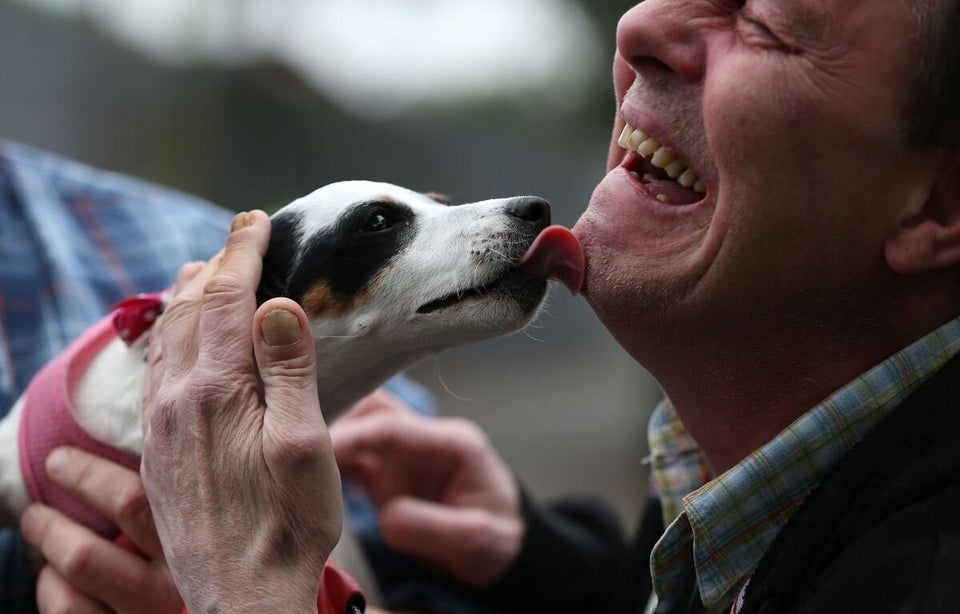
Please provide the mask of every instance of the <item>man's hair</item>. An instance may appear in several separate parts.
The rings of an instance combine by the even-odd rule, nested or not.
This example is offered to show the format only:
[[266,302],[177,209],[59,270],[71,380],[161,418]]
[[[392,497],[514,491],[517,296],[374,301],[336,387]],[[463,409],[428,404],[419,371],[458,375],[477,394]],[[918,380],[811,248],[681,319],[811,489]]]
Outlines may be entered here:
[[960,149],[960,0],[903,0],[916,25],[917,40],[920,46],[918,63],[906,110],[906,125],[908,137],[917,145],[939,147],[956,150]]

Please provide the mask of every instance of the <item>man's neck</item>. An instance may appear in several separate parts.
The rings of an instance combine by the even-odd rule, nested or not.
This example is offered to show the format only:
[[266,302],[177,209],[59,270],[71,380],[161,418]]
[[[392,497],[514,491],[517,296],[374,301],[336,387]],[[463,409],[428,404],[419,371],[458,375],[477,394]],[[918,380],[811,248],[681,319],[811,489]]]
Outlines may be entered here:
[[[666,352],[662,361],[650,367],[687,429],[700,445],[717,475],[729,469],[772,439],[798,418],[855,378],[953,317],[942,314],[925,322],[855,331],[851,327],[836,326],[829,330],[823,325],[793,332],[785,329],[768,337],[738,337],[736,343],[721,339],[709,349],[703,344],[698,352]],[[674,343],[672,347],[692,347]]]

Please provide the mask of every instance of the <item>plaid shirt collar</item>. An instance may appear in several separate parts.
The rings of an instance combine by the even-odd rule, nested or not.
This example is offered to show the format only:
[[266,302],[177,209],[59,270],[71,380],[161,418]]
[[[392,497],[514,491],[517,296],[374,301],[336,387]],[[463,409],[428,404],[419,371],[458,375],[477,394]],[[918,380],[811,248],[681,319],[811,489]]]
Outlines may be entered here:
[[[781,529],[813,489],[876,424],[960,350],[960,317],[937,329],[859,377],[794,422],[778,436],[719,477],[682,497],[684,471],[686,488],[692,488],[698,475],[703,475],[702,455],[679,423],[668,402],[659,407],[657,420],[666,430],[651,429],[651,448],[654,464],[654,478],[662,493],[667,475],[665,505],[682,495],[681,509],[656,546],[651,557],[654,588],[660,602],[655,612],[688,612],[726,610],[737,589],[747,579]],[[658,453],[669,452],[663,470],[657,476]],[[670,460],[678,465],[669,483]],[[680,436],[672,441],[671,433]]]

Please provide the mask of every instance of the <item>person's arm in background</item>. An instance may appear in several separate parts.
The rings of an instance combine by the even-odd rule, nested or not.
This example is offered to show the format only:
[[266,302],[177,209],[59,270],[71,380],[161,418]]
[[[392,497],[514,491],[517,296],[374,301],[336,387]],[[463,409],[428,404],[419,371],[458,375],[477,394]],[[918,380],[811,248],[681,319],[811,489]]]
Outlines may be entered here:
[[618,519],[609,509],[593,500],[571,500],[540,506],[522,493],[514,477],[477,425],[461,419],[426,419],[409,411],[400,401],[384,395],[372,397],[339,420],[330,430],[342,473],[363,486],[380,511],[381,531],[388,545],[426,563],[420,578],[409,580],[405,595],[399,596],[393,606],[430,611],[487,612],[602,612],[608,610],[614,581],[623,555],[623,537]]

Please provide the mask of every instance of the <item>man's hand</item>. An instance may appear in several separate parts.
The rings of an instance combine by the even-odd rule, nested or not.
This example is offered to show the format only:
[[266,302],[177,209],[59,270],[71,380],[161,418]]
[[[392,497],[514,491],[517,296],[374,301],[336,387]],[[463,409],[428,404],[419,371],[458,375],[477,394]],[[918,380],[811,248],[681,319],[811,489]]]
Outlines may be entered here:
[[38,577],[37,602],[40,612],[59,612],[178,613],[182,608],[182,602],[167,568],[140,478],[137,473],[115,463],[76,449],[65,448],[54,451],[47,460],[46,469],[51,478],[117,524],[124,535],[116,542],[108,541],[52,508],[37,503],[28,507],[20,520],[24,538],[41,552],[46,562]]
[[193,274],[174,298],[152,334],[144,406],[144,451],[141,472],[169,567],[189,611],[314,611],[323,564],[339,537],[342,521],[340,483],[331,445],[317,400],[314,346],[305,314],[293,301],[277,298],[256,309],[255,293],[269,239],[269,220],[261,211],[238,215],[223,255]]
[[417,558],[466,585],[477,587],[488,585],[503,575],[519,554],[524,532],[518,488],[512,474],[493,449],[479,427],[465,420],[424,418],[408,410],[397,399],[379,391],[362,401],[330,428],[342,474],[357,481],[369,494],[380,512],[381,531],[387,543],[397,549]]

